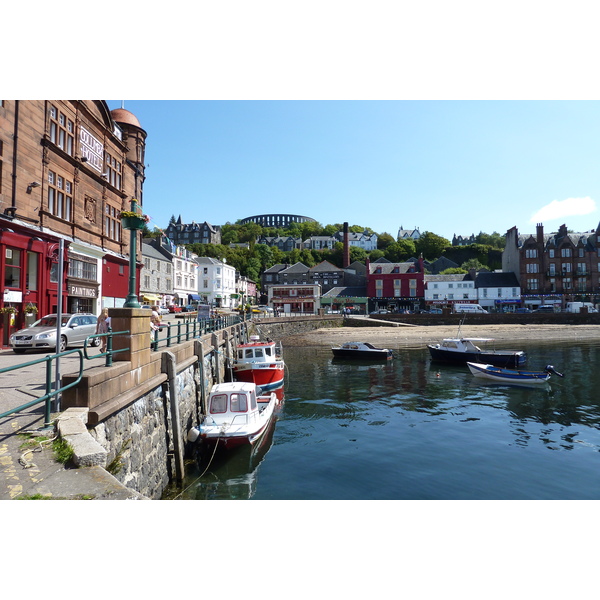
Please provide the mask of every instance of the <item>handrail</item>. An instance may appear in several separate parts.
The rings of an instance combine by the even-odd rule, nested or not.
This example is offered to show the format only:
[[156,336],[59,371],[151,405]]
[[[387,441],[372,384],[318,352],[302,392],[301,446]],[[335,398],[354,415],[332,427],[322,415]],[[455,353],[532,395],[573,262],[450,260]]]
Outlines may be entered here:
[[[105,366],[110,367],[113,363],[113,355],[122,352],[128,351],[128,348],[113,350],[113,336],[123,334],[130,334],[129,330],[115,332],[110,329],[107,333],[89,335],[84,341],[83,348],[75,348],[9,367],[0,368],[0,375],[12,371],[46,362],[45,392],[43,396],[0,414],[0,419],[41,403],[45,403],[45,427],[51,427],[50,417],[52,400],[64,391],[77,385],[82,379],[84,368],[84,360],[89,360],[101,357],[106,357]],[[167,334],[163,339],[157,334],[151,341],[151,349],[158,350],[159,342],[164,342],[169,348],[173,339],[177,344],[224,328],[234,326],[242,321],[238,315],[227,315],[211,319],[193,320],[186,319],[184,323],[179,322],[174,326],[167,324]],[[76,354],[79,356],[79,371],[76,379],[67,385],[52,390],[52,365],[54,361],[62,357]],[[107,337],[106,352],[90,355],[88,349],[94,339]],[[176,329],[176,333],[172,334],[172,329]]]
[[[45,402],[45,427],[50,427],[51,423],[50,419],[51,407],[51,402],[53,398],[64,391],[78,384],[82,379],[84,359],[84,351],[78,348],[51,355],[29,362],[0,369],[0,375],[4,373],[41,363],[46,363],[46,394],[32,401],[0,414],[0,419],[40,403]],[[78,353],[79,357],[79,371],[77,379],[69,384],[61,387],[52,391],[52,362],[61,357]]]

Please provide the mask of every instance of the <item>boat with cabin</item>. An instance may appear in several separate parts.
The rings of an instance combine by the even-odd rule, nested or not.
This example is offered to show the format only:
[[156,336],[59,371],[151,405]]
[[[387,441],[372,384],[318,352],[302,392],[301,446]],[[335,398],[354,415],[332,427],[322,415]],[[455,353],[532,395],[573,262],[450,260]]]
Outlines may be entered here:
[[261,341],[259,336],[253,334],[248,342],[237,346],[235,359],[233,365],[233,373],[236,380],[253,383],[265,390],[271,390],[279,387],[283,384],[285,364],[283,360],[281,342],[277,343],[267,338],[266,341]]
[[369,360],[388,360],[394,357],[392,350],[385,348],[378,348],[369,343],[363,342],[346,342],[336,347],[332,347],[332,351],[335,358]]
[[427,344],[432,361],[450,364],[464,364],[468,362],[488,364],[506,368],[517,368],[526,363],[527,358],[525,351],[509,350],[497,350],[493,348],[481,348],[477,343],[488,343],[493,342],[494,338],[468,338],[458,337],[444,339],[438,344]]
[[275,416],[275,412],[280,403],[278,395],[274,392],[265,392],[254,383],[244,382],[227,382],[214,385],[208,397],[206,414],[199,427],[192,428],[188,434],[188,441],[195,442],[199,438],[206,447],[211,449],[216,446],[222,449],[230,449],[241,446],[254,445],[258,443],[267,431]]

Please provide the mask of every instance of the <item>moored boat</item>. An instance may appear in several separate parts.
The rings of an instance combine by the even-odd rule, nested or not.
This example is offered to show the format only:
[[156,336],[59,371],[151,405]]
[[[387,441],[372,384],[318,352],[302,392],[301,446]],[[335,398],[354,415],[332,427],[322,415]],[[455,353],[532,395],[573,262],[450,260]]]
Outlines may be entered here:
[[216,445],[223,449],[230,449],[240,446],[257,444],[268,429],[270,424],[274,418],[275,410],[280,402],[276,393],[272,392],[265,393],[253,383],[243,382],[228,382],[214,385],[210,393],[207,403],[207,413],[199,427],[192,428],[188,434],[188,440],[193,442],[199,438],[207,447],[212,448]]
[[233,366],[233,370],[236,380],[253,383],[259,386],[264,390],[276,389],[283,384],[285,364],[283,360],[281,344],[271,340],[261,341],[259,336],[251,336],[248,343],[237,345],[236,356]]
[[485,343],[494,342],[493,338],[469,338],[457,337],[444,339],[441,343],[428,345],[429,350],[432,361],[451,364],[464,364],[468,362],[488,364],[505,368],[517,368],[525,363],[527,359],[524,351],[509,350],[481,349],[476,343]]
[[557,372],[552,365],[548,365],[541,371],[507,369],[486,364],[467,362],[467,366],[474,376],[481,377],[495,381],[505,383],[532,384],[542,384],[547,382],[550,378],[552,374],[563,377],[561,373]]
[[377,348],[370,343],[360,342],[346,342],[337,347],[332,347],[332,351],[335,358],[370,360],[387,360],[392,358],[393,354],[392,350],[385,348]]

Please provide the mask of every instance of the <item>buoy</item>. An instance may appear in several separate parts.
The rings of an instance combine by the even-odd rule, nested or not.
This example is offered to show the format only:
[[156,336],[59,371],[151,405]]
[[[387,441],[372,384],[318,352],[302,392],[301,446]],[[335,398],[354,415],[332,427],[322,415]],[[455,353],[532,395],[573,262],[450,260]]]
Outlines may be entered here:
[[192,427],[189,431],[187,436],[187,440],[192,443],[196,442],[200,434],[200,430],[196,427]]

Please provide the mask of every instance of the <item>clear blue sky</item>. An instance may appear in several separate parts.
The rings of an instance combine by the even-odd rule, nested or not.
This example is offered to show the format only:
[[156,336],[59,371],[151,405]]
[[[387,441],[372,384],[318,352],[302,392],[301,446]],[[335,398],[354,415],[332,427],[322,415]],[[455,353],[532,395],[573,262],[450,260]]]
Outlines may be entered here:
[[[136,116],[147,133],[147,177],[144,189],[144,210],[151,216],[153,225],[165,228],[171,216],[219,225],[256,214],[280,212],[310,216],[324,225],[344,221],[396,236],[400,226],[434,232],[449,239],[455,234],[502,233],[516,225],[520,232],[534,232],[536,222],[542,222],[549,233],[564,222],[571,230],[586,231],[596,227],[600,219],[600,103],[593,101],[193,101],[124,100],[124,107]],[[121,107],[122,100],[107,101],[111,109]]]

